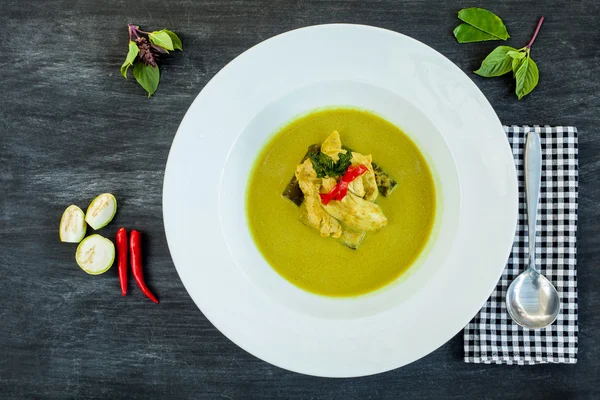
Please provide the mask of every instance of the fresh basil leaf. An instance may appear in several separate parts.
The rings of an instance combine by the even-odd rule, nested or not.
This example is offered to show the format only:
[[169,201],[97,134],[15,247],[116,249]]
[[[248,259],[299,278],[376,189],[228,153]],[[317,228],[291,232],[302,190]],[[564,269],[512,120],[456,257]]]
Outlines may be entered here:
[[130,64],[125,63],[120,67],[120,71],[121,75],[127,79],[127,71],[130,66]]
[[173,43],[171,38],[169,34],[163,31],[154,31],[149,34],[149,38],[150,42],[167,50],[174,50]]
[[480,30],[504,40],[508,39],[510,37],[503,22],[498,16],[491,12],[481,8],[473,7],[460,10],[457,17],[464,22],[471,25]]
[[159,83],[160,77],[159,68],[150,66],[145,64],[141,62],[136,62],[133,67],[133,72],[134,76],[139,84],[148,92],[148,98],[154,94],[157,89]]
[[309,156],[310,159],[318,178],[322,178],[327,177],[329,173],[333,168],[334,164],[333,159],[326,154],[321,152],[317,152],[319,153],[314,153]]
[[338,161],[335,163],[334,168],[334,173],[338,175],[339,176],[344,175],[346,171],[351,164],[352,154],[349,150],[344,153],[340,152],[339,154],[338,152]]
[[529,93],[537,86],[539,79],[539,71],[537,65],[530,57],[526,57],[523,61],[519,67],[515,74],[516,84],[516,93],[519,100]]
[[522,59],[517,58],[513,58],[512,61],[512,65],[513,77],[515,76],[517,71],[525,59],[526,58],[520,58]]
[[316,153],[312,153],[309,157],[318,178],[333,177],[337,177],[343,175],[351,164],[352,154],[349,150],[345,153],[338,153],[338,160],[334,162],[332,158],[326,154],[321,152]]
[[500,38],[485,32],[465,23],[462,23],[454,29],[453,33],[459,43],[466,43],[486,41],[493,40],[500,40]]
[[507,55],[512,58],[511,67],[513,73],[513,77],[515,76],[516,72],[521,65],[523,61],[526,57],[527,56],[526,52],[521,50],[517,51],[512,51],[512,50],[507,52]]
[[518,51],[510,46],[499,46],[491,52],[484,60],[481,66],[475,73],[484,77],[494,77],[504,75],[512,70],[512,58],[507,55],[508,51]]
[[173,32],[169,30],[165,29],[163,29],[162,32],[164,32],[168,34],[172,41],[173,47],[174,49],[183,50],[182,47],[182,42],[180,38]]
[[127,72],[128,68],[132,65],[139,52],[139,49],[136,43],[130,40],[129,44],[129,48],[128,53],[126,59],[120,69],[121,74],[126,78],[127,78]]
[[514,59],[522,59],[526,57],[526,53],[522,51],[512,51],[512,50],[507,52],[507,55]]

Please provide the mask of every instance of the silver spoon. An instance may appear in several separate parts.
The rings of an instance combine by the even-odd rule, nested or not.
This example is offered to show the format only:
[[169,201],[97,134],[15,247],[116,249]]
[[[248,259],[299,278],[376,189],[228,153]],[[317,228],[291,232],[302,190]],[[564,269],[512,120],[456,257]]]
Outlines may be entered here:
[[539,132],[529,132],[526,140],[525,159],[525,177],[527,205],[529,243],[529,267],[515,279],[508,288],[506,299],[507,309],[512,319],[522,327],[530,329],[541,329],[553,323],[557,318],[560,308],[560,300],[557,291],[550,281],[541,274],[536,266],[535,242],[537,213],[541,183],[541,144]]

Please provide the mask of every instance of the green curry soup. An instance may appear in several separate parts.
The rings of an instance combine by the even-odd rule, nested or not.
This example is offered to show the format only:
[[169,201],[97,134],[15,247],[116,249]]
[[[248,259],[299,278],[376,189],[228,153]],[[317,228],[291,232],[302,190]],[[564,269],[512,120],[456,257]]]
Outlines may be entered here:
[[[398,127],[371,113],[357,109],[338,108],[316,111],[293,121],[280,130],[268,143],[260,154],[253,168],[247,190],[246,205],[250,231],[259,250],[272,267],[283,277],[302,289],[318,294],[332,296],[356,296],[376,290],[393,281],[409,268],[422,251],[431,233],[436,210],[434,182],[429,167],[415,144]],[[345,146],[363,154],[371,154],[374,161],[398,182],[398,188],[386,197],[379,195],[376,201],[388,219],[387,225],[378,231],[368,233],[358,250],[350,249],[332,237],[322,238],[318,231],[299,222],[299,207],[282,195],[309,145],[322,142],[336,129],[339,133]]]

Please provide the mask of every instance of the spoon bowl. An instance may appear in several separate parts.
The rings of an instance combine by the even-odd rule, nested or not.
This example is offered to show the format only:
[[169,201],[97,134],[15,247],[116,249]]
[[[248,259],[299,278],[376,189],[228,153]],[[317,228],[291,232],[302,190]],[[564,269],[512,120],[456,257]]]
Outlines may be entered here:
[[506,303],[509,314],[514,321],[521,326],[531,329],[538,329],[543,328],[553,323],[556,319],[560,310],[560,300],[556,289],[547,278],[532,269],[528,268],[525,272],[519,275],[511,284],[507,292]]

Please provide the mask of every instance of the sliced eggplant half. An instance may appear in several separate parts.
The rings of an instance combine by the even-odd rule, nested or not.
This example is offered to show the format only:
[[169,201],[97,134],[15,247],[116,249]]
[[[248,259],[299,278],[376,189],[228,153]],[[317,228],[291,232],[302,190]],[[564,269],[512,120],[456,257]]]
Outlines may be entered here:
[[76,260],[78,265],[87,273],[93,275],[98,275],[103,273],[110,269],[114,261],[115,255],[115,248],[112,241],[98,234],[94,234],[81,241],[76,252]]

